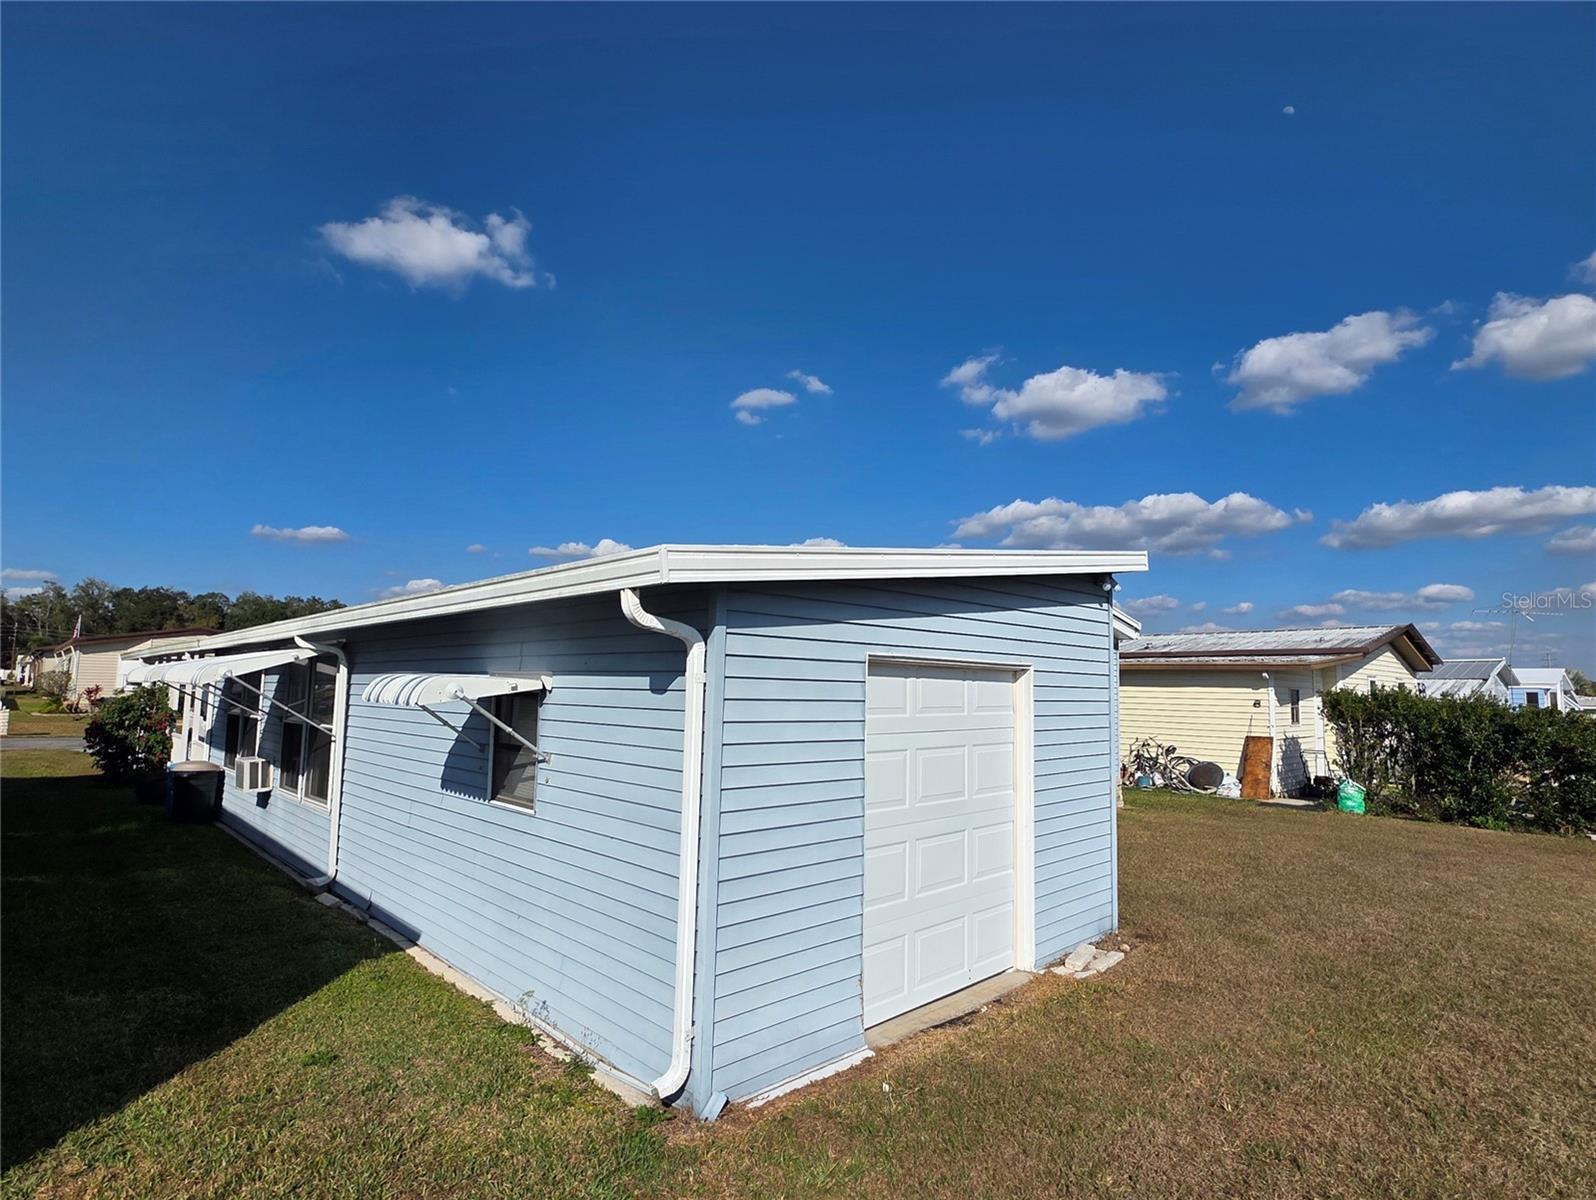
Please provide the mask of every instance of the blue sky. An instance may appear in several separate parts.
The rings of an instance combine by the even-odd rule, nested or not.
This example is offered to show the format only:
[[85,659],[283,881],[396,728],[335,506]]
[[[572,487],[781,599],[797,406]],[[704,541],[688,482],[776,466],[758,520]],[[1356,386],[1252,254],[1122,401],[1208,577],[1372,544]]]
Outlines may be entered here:
[[[30,6],[7,6],[3,55],[4,567],[14,588],[36,575],[367,599],[414,581],[457,582],[558,560],[530,548],[837,539],[853,545],[1148,545],[1154,569],[1124,586],[1151,628],[1420,619],[1448,654],[1486,652],[1508,639],[1499,596],[1596,584],[1596,69],[1596,8],[1588,6],[902,7]],[[1596,667],[1596,609],[1521,626],[1518,660]]]

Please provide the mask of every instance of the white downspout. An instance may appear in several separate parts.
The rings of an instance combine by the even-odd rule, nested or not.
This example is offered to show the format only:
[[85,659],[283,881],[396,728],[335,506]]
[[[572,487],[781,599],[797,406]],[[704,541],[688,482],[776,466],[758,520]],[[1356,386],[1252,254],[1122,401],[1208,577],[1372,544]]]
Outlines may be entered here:
[[[329,774],[329,837],[327,873],[306,881],[310,887],[320,889],[328,887],[337,876],[338,870],[343,764],[347,719],[349,684],[349,667],[347,655],[337,646],[313,642],[296,635],[295,644],[318,655],[336,658],[338,665],[335,688],[332,736],[333,742]],[[314,690],[314,673],[310,684]]]
[[1265,702],[1267,706],[1269,733],[1271,744],[1271,755],[1269,787],[1271,798],[1279,793],[1277,774],[1277,764],[1279,756],[1276,728],[1276,699],[1271,678],[1269,672],[1261,672],[1262,676],[1265,681]]
[[689,1074],[692,1037],[693,993],[696,942],[705,692],[705,641],[691,626],[646,612],[635,589],[621,589],[620,600],[624,615],[633,626],[678,638],[686,647],[682,789],[678,885],[676,968],[675,972],[672,1055],[667,1071],[651,1085],[658,1098],[663,1101],[681,1091]]

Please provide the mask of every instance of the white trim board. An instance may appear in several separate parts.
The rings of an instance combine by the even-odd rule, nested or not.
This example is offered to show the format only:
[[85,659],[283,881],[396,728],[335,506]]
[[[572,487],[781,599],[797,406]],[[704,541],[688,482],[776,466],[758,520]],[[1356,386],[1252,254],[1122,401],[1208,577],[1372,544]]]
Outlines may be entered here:
[[975,579],[985,577],[1098,575],[1146,571],[1148,566],[1146,551],[1069,551],[663,545],[446,588],[426,595],[374,602],[218,635],[199,642],[193,649],[202,652],[345,631],[380,624],[669,584],[705,584],[747,582],[862,582],[887,579]]

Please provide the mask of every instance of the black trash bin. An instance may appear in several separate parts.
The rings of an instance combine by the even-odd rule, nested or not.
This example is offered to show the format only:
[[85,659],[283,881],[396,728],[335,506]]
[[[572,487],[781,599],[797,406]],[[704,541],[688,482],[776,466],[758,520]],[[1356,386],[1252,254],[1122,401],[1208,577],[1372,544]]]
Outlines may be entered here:
[[171,764],[168,768],[165,813],[170,820],[183,823],[204,823],[215,819],[220,810],[225,767],[204,761],[189,761]]

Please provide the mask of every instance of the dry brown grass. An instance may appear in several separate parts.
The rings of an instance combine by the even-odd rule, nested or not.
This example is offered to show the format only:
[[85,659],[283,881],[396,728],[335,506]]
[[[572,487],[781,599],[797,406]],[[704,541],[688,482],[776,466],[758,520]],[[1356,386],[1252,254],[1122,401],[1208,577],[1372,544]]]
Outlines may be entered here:
[[1084,984],[1048,976],[964,1026],[915,1038],[848,1074],[696,1137],[686,1193],[707,1195],[1014,1196],[1586,1196],[1596,1192],[1596,848],[1587,842],[1260,808],[1235,801],[1138,796],[1121,816],[1123,930],[1134,951],[1111,974]]

